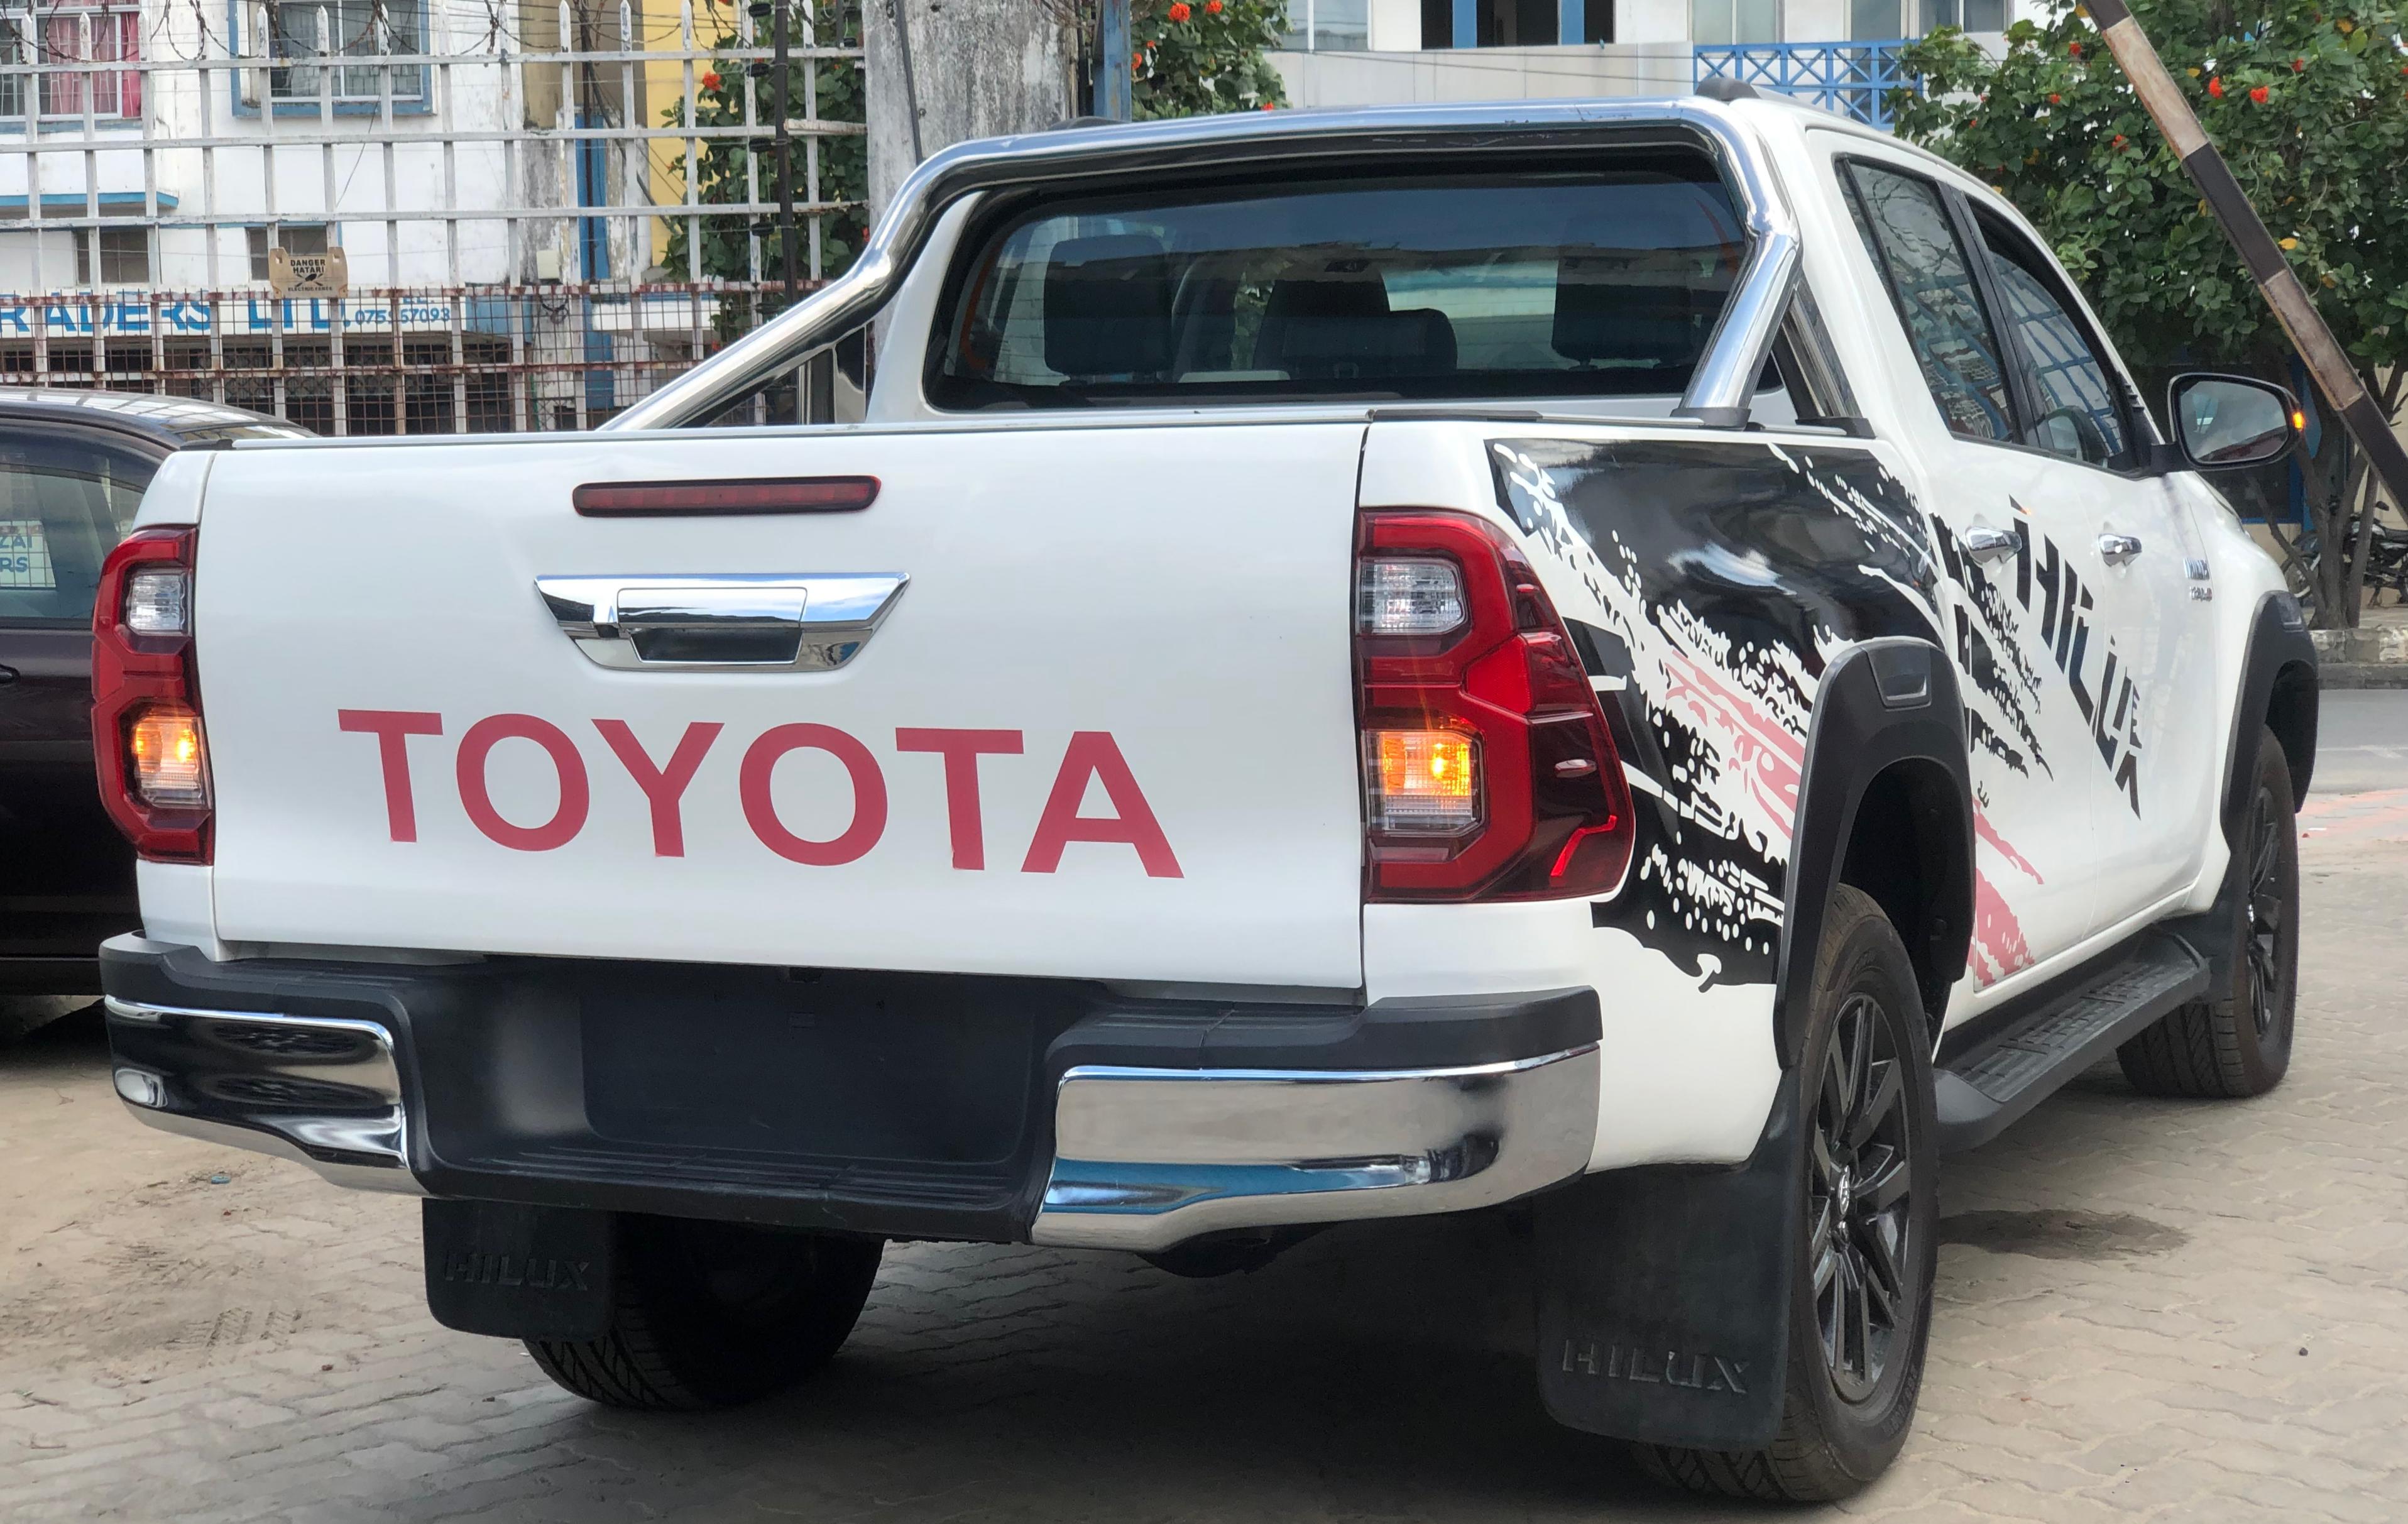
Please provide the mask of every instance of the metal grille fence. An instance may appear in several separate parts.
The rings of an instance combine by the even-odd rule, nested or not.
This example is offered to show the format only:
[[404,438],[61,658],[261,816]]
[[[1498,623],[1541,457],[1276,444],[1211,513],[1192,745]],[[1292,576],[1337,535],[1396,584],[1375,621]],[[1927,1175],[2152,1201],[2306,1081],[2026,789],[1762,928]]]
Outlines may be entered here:
[[[627,406],[781,305],[769,7],[677,0],[671,11],[510,0],[140,0],[139,6],[0,0],[0,384],[95,386],[206,397],[272,413],[329,435],[588,427]],[[804,290],[835,272],[858,236],[857,176],[831,174],[830,153],[858,148],[862,124],[823,114],[823,79],[845,80],[838,114],[860,115],[858,22],[797,0],[791,33],[795,203]]]
[[1892,125],[1891,93],[1902,89],[1922,92],[1922,78],[1901,72],[1900,56],[1914,39],[1903,39],[1830,43],[1776,43],[1699,46],[1694,50],[1694,79],[1699,84],[1712,78],[1727,78],[1786,93],[1885,131]]

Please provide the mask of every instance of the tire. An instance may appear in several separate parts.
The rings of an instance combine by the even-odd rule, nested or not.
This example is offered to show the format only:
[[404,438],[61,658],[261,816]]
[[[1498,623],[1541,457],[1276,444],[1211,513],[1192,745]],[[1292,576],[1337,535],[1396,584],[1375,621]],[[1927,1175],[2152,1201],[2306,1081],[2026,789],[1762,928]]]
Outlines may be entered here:
[[2218,906],[2226,915],[2226,953],[2232,978],[2229,986],[2167,1015],[2127,1041],[2117,1052],[2128,1083],[2146,1095],[2187,1098],[2243,1098],[2264,1094],[2280,1083],[2288,1069],[2295,1029],[2298,949],[2298,828],[2287,757],[2272,730],[2261,727],[2258,738],[2254,784]]
[[738,1405],[791,1387],[825,1366],[853,1330],[882,1258],[882,1241],[789,1232],[743,1225],[631,1215],[621,1216],[611,1325],[601,1338],[585,1341],[525,1341],[528,1351],[554,1383],[580,1396],[611,1407],[650,1411],[697,1411]]
[[[1913,1424],[1928,1344],[1937,1249],[1937,1131],[1929,1059],[1930,1033],[1912,965],[1891,924],[1870,898],[1844,884],[1833,895],[1817,952],[1811,1014],[1795,1082],[1804,1130],[1803,1211],[1795,1265],[1784,1408],[1775,1439],[1762,1451],[1734,1452],[1640,1445],[1641,1465],[1662,1480],[1699,1492],[1773,1502],[1821,1502],[1846,1497],[1877,1477],[1897,1457]],[[1860,1309],[1862,1315],[1841,1325],[1837,1315]]]

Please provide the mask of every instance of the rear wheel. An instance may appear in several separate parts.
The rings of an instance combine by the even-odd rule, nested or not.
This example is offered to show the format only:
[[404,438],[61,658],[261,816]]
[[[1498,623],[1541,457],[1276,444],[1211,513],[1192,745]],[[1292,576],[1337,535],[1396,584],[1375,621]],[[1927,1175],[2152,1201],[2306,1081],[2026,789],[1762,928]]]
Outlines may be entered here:
[[642,1410],[701,1410],[750,1402],[792,1386],[824,1366],[849,1335],[864,1305],[882,1258],[883,1242],[777,1230],[745,1225],[631,1215],[621,1218],[614,1302],[609,1330],[597,1340],[525,1342],[531,1356],[557,1384],[580,1396],[610,1406]]
[[2263,1094],[2279,1084],[2287,1070],[2294,1034],[2298,952],[2298,832],[2287,757],[2272,730],[2260,728],[2254,784],[2219,903],[2228,908],[2226,952],[2232,977],[2227,987],[2165,1016],[2121,1045],[2117,1057],[2128,1081],[2142,1092],[2157,1096],[2241,1098]]
[[1936,1262],[1936,1127],[1926,1022],[1912,965],[1888,921],[1869,896],[1842,885],[1829,908],[1817,957],[1813,1011],[1794,1082],[1802,1086],[1799,1111],[1806,1127],[1802,1226],[1793,1280],[1784,1406],[1776,1438],[1765,1450],[1736,1452],[1641,1445],[1641,1463],[1658,1476],[1695,1490],[1770,1502],[1825,1502],[1846,1496],[1873,1479],[1897,1457],[1911,1425],[1922,1378]]

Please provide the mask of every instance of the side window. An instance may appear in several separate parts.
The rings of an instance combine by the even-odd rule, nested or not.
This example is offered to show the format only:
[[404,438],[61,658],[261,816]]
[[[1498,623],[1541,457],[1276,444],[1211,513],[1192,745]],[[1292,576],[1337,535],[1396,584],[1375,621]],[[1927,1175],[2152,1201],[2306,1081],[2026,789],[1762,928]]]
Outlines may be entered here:
[[101,563],[132,524],[143,490],[157,467],[148,455],[103,447],[68,435],[43,436],[13,430],[0,434],[0,624],[78,625],[90,620]]
[[1931,394],[1952,432],[1978,439],[2012,440],[2015,434],[2000,346],[1980,298],[1975,275],[1936,186],[1922,179],[1861,163],[1844,165],[1851,209],[1874,261],[1883,272]]
[[2061,288],[2049,262],[2012,229],[1985,218],[1980,224],[1993,260],[1998,293],[2021,351],[2018,363],[2028,367],[2037,414],[2022,441],[2072,458],[2101,466],[2125,453],[2128,433],[2110,374],[2089,341],[2085,325],[2058,294]]

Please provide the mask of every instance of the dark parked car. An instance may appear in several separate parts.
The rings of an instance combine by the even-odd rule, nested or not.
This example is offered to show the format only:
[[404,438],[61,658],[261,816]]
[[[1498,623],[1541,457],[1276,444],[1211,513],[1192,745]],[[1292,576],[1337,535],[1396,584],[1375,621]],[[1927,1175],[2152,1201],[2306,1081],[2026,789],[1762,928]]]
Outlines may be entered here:
[[99,994],[95,950],[102,940],[138,925],[133,854],[98,802],[90,731],[92,607],[102,561],[130,526],[140,496],[164,458],[180,447],[238,438],[302,437],[306,432],[269,417],[211,403],[146,395],[0,387],[0,997]]

